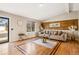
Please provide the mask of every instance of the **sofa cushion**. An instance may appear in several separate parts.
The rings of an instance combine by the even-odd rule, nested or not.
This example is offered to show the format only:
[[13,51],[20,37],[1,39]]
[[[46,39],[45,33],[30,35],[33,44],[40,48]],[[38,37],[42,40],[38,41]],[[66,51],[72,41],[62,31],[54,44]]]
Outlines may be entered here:
[[61,35],[63,32],[62,31],[58,31],[58,35]]
[[58,35],[58,31],[54,31],[53,33],[54,35]]

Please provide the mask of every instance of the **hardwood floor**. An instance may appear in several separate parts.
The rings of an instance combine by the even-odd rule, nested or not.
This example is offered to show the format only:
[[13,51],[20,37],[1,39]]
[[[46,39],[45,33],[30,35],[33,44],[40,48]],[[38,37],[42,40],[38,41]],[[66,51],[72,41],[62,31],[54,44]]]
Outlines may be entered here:
[[55,54],[56,55],[79,55],[79,43],[75,41],[72,41],[68,42],[62,42],[57,51]]
[[[44,54],[50,54],[50,52],[53,56],[53,54],[58,55],[74,55],[72,54],[77,55],[79,55],[79,43],[74,41],[69,41],[71,42],[62,42],[61,45],[56,49],[58,50],[54,52],[56,53],[51,53],[52,51],[51,49],[49,53],[48,52],[42,52],[44,53],[40,52],[38,53],[43,55]],[[14,46],[24,43],[22,44],[27,43],[32,40],[23,40],[25,41],[20,41],[9,43],[0,44],[0,55],[23,55],[23,53],[16,48],[16,47]],[[42,49],[43,51],[45,49],[45,51],[46,51],[50,50],[46,48],[47,49],[44,48],[43,46]],[[28,53],[25,54],[28,55]],[[36,44],[36,46],[37,46],[37,45]],[[40,47],[41,49],[41,46]],[[38,49],[38,48],[37,47],[37,49]]]

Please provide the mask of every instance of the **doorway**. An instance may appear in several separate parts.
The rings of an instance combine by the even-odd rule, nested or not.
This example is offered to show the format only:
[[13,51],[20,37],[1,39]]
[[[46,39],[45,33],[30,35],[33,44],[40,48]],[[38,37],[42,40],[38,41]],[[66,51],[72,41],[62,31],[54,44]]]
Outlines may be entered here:
[[0,43],[10,42],[9,41],[9,18],[4,17],[0,17]]

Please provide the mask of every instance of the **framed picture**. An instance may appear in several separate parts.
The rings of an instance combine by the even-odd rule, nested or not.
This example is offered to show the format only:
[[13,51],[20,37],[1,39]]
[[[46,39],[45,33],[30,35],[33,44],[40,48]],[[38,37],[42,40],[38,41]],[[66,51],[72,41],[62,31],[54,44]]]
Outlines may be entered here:
[[60,27],[60,23],[51,23],[53,24],[49,24],[49,27]]

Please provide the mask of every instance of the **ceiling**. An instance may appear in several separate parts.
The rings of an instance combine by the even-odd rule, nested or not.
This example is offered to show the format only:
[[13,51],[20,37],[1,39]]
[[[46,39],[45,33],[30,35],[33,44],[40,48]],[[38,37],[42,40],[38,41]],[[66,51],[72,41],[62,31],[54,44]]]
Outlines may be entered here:
[[31,18],[39,20],[43,20],[47,18],[55,16],[61,14],[65,12],[68,12],[69,11],[69,7],[73,7],[70,9],[75,10],[79,10],[79,4],[73,4],[69,5],[68,3],[0,3],[0,10],[4,11],[18,15]]

